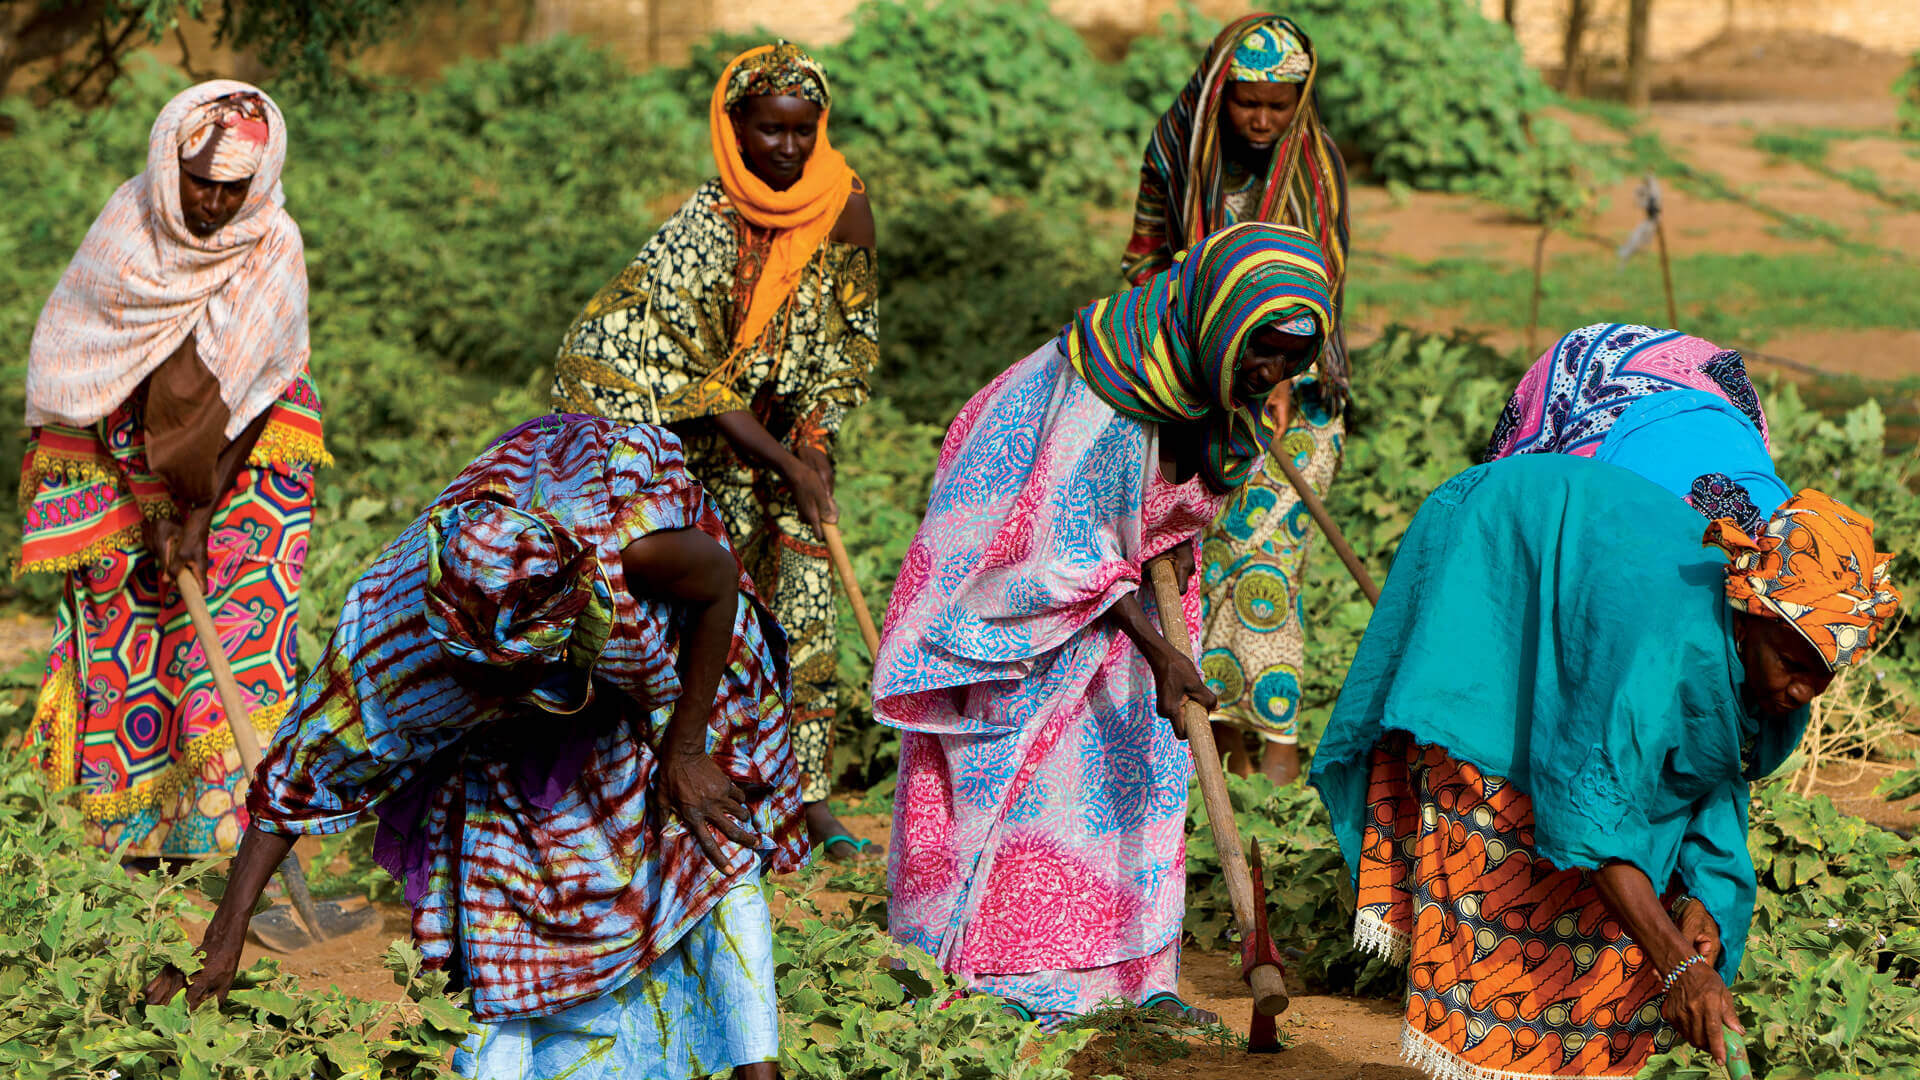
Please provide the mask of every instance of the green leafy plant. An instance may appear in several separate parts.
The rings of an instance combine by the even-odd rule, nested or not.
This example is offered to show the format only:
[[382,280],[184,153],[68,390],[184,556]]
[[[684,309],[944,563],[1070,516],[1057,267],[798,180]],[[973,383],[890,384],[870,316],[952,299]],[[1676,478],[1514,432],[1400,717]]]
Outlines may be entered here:
[[1899,131],[1909,137],[1920,137],[1920,50],[1916,52],[1910,59],[1907,67],[1894,83],[1893,88],[1897,108]]
[[241,973],[226,1004],[188,1011],[183,994],[162,1007],[143,1004],[142,988],[164,963],[197,971],[198,956],[178,920],[205,916],[194,904],[193,874],[171,879],[155,874],[136,878],[83,841],[77,813],[16,756],[0,762],[0,988],[9,1005],[0,1022],[0,1070],[25,1080],[79,1077],[141,1076],[179,1080],[293,1080],[391,1077],[419,1080],[452,1076],[443,1059],[468,1031],[467,1013],[446,992],[446,974],[421,970],[417,951],[396,941],[385,960],[409,998],[406,1004],[379,1003],[299,986],[268,959]]

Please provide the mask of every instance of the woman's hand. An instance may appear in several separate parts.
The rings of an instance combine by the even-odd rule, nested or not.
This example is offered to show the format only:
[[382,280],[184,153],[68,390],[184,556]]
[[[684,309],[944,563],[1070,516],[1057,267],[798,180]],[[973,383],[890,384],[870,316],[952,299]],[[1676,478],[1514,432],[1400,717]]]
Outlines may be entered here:
[[1175,733],[1185,738],[1185,726],[1181,710],[1189,698],[1210,711],[1217,705],[1217,697],[1209,687],[1191,658],[1181,654],[1163,641],[1161,647],[1146,652],[1145,657],[1156,684],[1158,714],[1174,723]]
[[825,523],[838,523],[838,511],[832,493],[829,465],[827,476],[800,458],[789,456],[789,463],[782,471],[783,477],[794,493],[800,515],[815,531],[817,535],[824,536],[824,530],[820,527]]
[[1709,1053],[1715,1062],[1724,1065],[1726,1061],[1726,1048],[1722,1027],[1730,1027],[1744,1036],[1745,1030],[1738,1020],[1731,994],[1709,962],[1697,962],[1683,972],[1666,994],[1662,1015],[1690,1044]]
[[194,1008],[211,996],[224,1003],[231,988],[240,963],[246,932],[246,922],[241,922],[237,927],[217,917],[209,926],[202,944],[203,966],[190,982],[178,968],[169,964],[145,986],[144,999],[149,1005],[164,1005],[185,986],[189,1008]]
[[181,549],[184,526],[179,519],[167,517],[145,517],[142,522],[142,542],[157,564],[164,579],[172,580],[172,567]]
[[1696,952],[1706,957],[1705,966],[1716,965],[1722,952],[1721,933],[1717,921],[1707,912],[1704,904],[1697,899],[1692,899],[1687,904],[1678,921],[1679,930]]
[[728,860],[709,829],[717,829],[733,842],[751,848],[757,842],[750,829],[751,819],[743,801],[743,794],[705,751],[685,752],[669,748],[662,755],[660,788],[668,807],[686,824],[692,837],[715,868],[725,868]]
[[209,504],[189,509],[179,546],[168,566],[168,580],[175,578],[183,566],[192,570],[204,594],[208,589],[208,581],[210,554],[210,531],[213,506]]
[[1168,564],[1172,569],[1178,591],[1184,596],[1196,567],[1196,560],[1194,542],[1189,539],[1147,561],[1144,568],[1146,580],[1151,583],[1155,566],[1162,563]]

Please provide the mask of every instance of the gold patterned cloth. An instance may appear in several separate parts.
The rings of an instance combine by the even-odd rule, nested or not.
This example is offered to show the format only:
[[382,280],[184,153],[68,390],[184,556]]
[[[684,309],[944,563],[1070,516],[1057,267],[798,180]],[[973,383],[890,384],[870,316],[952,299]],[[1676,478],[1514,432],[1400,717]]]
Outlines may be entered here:
[[813,447],[829,454],[846,413],[864,403],[879,341],[875,269],[872,249],[828,240],[811,258],[790,296],[738,364],[738,374],[721,394],[699,391],[703,378],[726,362],[775,233],[752,224],[734,207],[717,179],[700,186],[618,275],[594,297],[566,334],[557,358],[551,401],[555,409],[671,426],[682,439],[689,470],[714,497],[754,582],[789,636],[793,678],[792,729],[809,803],[829,793],[827,731],[836,707],[833,577],[825,548],[800,517],[794,496],[779,476],[740,460],[709,419],[722,412],[749,410],[788,448]]

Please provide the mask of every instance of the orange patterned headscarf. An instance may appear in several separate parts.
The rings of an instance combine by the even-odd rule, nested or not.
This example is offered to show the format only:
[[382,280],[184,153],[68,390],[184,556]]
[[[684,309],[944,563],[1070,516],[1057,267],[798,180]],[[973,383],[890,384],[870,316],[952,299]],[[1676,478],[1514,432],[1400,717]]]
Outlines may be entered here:
[[[713,91],[710,107],[710,137],[721,183],[733,207],[751,224],[777,231],[733,343],[733,356],[707,379],[725,385],[735,375],[740,355],[753,344],[792,295],[808,262],[829,236],[857,182],[853,169],[827,139],[830,104],[823,103],[815,146],[797,182],[778,192],[750,170],[741,151],[728,109],[746,95],[774,90],[791,93],[817,86],[819,96],[831,100],[820,67],[795,46],[783,43],[746,50],[729,63]],[[736,75],[749,67],[755,77],[737,80]],[[783,71],[794,74],[776,78]]]
[[1861,660],[1900,602],[1901,594],[1889,581],[1890,554],[1874,551],[1873,521],[1815,490],[1803,490],[1776,510],[1757,539],[1749,536],[1729,518],[1711,522],[1703,543],[1723,548],[1734,558],[1727,569],[1726,590],[1733,607],[1750,613],[1781,618],[1795,626],[1835,670]]

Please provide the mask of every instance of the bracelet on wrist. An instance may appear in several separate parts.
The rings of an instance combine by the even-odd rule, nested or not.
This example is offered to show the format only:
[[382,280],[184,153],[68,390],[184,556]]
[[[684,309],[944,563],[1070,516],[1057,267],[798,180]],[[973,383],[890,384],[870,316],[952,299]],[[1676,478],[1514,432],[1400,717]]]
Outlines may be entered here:
[[1703,954],[1696,953],[1681,962],[1663,977],[1661,981],[1661,993],[1666,994],[1683,973],[1696,964],[1705,962],[1706,958]]

